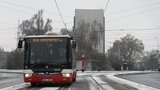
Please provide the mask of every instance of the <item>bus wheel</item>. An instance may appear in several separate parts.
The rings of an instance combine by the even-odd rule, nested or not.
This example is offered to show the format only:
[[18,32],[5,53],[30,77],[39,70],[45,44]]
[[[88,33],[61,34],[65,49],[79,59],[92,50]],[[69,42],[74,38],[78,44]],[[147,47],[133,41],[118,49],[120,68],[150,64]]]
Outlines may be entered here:
[[76,73],[73,80],[75,83],[76,79]]
[[74,83],[76,80],[76,76],[74,79]]
[[72,85],[72,83],[68,83],[65,85],[70,86]]
[[36,83],[31,82],[31,86],[36,86]]

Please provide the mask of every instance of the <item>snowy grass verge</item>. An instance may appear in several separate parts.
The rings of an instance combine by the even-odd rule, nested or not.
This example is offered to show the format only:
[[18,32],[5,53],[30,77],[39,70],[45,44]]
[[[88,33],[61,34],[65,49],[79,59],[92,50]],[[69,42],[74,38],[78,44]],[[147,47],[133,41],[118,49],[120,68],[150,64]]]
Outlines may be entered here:
[[117,72],[110,74],[106,75],[107,78],[108,76],[108,78],[121,84],[124,84],[129,85],[138,89],[139,90],[159,90],[159,89],[152,87],[142,84],[131,81],[117,77],[114,75],[123,74],[141,74],[150,73],[153,71],[127,71],[129,72],[126,71],[124,72]]
[[18,70],[6,69],[0,69],[0,73],[23,73],[23,70]]

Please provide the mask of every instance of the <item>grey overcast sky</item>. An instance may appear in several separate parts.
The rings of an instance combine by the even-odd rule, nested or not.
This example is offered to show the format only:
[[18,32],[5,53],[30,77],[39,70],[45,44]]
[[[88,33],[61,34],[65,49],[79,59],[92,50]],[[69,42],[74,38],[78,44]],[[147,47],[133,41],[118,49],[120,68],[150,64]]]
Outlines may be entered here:
[[[160,0],[110,0],[110,1],[104,15],[105,17],[105,30],[109,30],[105,32],[106,38],[105,36],[106,42],[106,50],[110,47],[115,40],[119,39],[124,36],[128,33],[130,33],[140,40],[142,40],[145,46],[145,50],[148,51],[153,49],[157,49],[157,42],[160,38]],[[23,20],[30,19],[38,10],[42,9],[44,10],[44,14],[43,15],[44,19],[48,18],[52,19],[53,32],[54,31],[59,31],[59,29],[64,27],[57,10],[56,5],[54,0],[0,0],[0,13],[1,11],[0,18],[0,47],[4,48],[5,51],[10,51],[15,49],[17,45],[17,32],[18,22],[22,22]],[[75,9],[104,9],[107,2],[107,0],[57,0],[57,2],[64,19],[64,22],[67,23],[67,28],[70,29],[73,27],[73,18],[75,13]]]

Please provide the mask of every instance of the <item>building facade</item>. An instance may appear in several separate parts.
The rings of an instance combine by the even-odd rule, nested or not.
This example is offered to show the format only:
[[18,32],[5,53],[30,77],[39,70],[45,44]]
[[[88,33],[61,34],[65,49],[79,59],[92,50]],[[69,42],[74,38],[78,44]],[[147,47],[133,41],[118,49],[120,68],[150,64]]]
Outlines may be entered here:
[[90,39],[92,38],[88,38],[89,36],[90,35],[94,33],[95,35],[95,32],[97,36],[97,40],[96,44],[94,41],[93,44],[94,42],[93,47],[93,48],[99,52],[99,53],[103,53],[104,55],[105,51],[105,25],[104,10],[102,9],[76,9],[75,12],[74,22],[74,26],[73,29],[75,29],[75,30],[79,28],[82,23],[83,23],[87,24],[88,28],[89,29],[85,29],[87,30],[86,40],[87,38]]

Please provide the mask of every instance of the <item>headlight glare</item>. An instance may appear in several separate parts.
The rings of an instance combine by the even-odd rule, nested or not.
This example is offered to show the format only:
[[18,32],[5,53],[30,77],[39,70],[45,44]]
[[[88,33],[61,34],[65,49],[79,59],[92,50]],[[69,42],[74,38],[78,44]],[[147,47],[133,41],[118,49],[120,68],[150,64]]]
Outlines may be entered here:
[[66,77],[70,77],[70,74],[66,74]]
[[68,77],[72,76],[68,73],[64,74],[63,73],[63,77]]
[[32,75],[33,74],[26,73],[24,76],[27,78],[31,77]]

